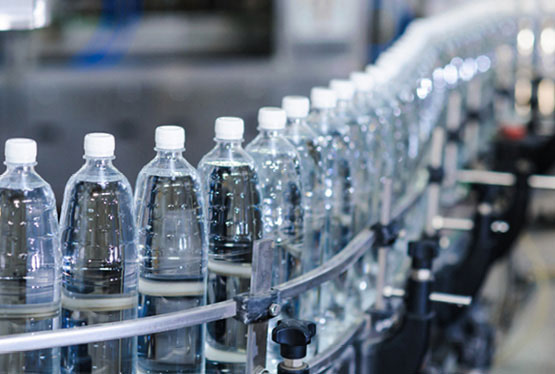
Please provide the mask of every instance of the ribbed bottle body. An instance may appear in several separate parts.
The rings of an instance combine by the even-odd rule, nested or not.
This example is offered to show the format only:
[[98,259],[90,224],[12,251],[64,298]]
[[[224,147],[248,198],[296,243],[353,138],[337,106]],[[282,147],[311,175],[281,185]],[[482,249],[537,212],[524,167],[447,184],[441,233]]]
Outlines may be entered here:
[[[138,289],[139,293],[139,318],[184,310],[205,305],[206,301],[206,269],[207,237],[204,199],[200,177],[194,168],[181,156],[181,152],[159,151],[157,157],[143,168],[137,179],[135,206],[138,227],[139,275]],[[175,373],[200,374],[204,373],[204,325],[191,327],[138,337],[138,371],[144,373]]]
[[[255,240],[262,239],[262,226],[261,201],[258,186],[258,179],[252,158],[242,149],[238,142],[221,142],[201,160],[198,167],[206,196],[208,228],[208,270],[207,303],[214,303],[230,299],[240,293],[249,291],[252,268],[252,251]],[[207,341],[206,350],[207,372],[244,373],[246,360],[247,327],[236,319],[230,318],[213,322],[207,324]]]
[[[31,165],[8,165],[8,169],[0,178],[0,274],[0,334],[5,335],[52,330],[60,327],[60,307],[61,255],[58,234],[58,224],[54,194],[48,184],[38,176]],[[13,353],[0,355],[0,371],[6,373],[60,373],[60,348],[52,348],[34,351]]]
[[[86,164],[70,178],[65,191],[61,219],[61,238],[63,259],[62,326],[67,328],[133,319],[137,317],[137,260],[135,224],[133,210],[133,198],[131,188],[127,180],[118,170],[113,167],[109,159],[87,159]],[[66,347],[62,348],[62,371],[69,373],[88,372],[131,373],[135,372],[136,337]]]

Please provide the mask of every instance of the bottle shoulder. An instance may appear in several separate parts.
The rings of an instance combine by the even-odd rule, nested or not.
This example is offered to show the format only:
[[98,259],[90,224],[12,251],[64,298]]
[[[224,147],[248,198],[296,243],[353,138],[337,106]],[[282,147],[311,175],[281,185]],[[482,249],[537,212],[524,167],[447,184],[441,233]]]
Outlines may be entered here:
[[224,151],[216,146],[209,152],[203,156],[199,163],[197,168],[200,174],[202,175],[206,174],[210,170],[216,167],[239,167],[246,166],[254,169],[254,161],[247,151],[241,148],[228,149]]
[[87,163],[85,163],[79,170],[72,175],[68,181],[68,184],[72,183],[85,182],[103,183],[114,182],[120,182],[125,185],[129,185],[128,181],[124,174],[118,170],[115,166],[111,165],[102,167],[96,167]]
[[179,176],[191,176],[194,180],[198,179],[198,172],[185,158],[179,158],[170,160],[157,157],[155,157],[140,170],[139,177],[150,176],[170,177]]
[[258,157],[278,157],[283,155],[295,158],[299,158],[295,147],[285,136],[265,137],[258,135],[252,142],[247,145],[246,150],[256,162]]
[[48,192],[49,191],[53,195],[51,187],[35,170],[23,172],[19,170],[11,170],[7,169],[4,173],[0,175],[0,188],[6,189],[23,190],[28,190],[43,189]]

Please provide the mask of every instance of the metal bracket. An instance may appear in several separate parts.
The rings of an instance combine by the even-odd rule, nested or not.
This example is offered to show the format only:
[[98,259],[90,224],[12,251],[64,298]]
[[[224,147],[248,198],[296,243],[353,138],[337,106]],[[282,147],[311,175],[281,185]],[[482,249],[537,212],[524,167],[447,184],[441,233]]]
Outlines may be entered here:
[[399,236],[400,228],[397,221],[393,221],[388,224],[384,224],[380,222],[375,224],[371,227],[375,234],[376,239],[375,244],[376,247],[387,247],[393,245]]
[[246,325],[256,323],[267,320],[278,315],[280,311],[280,306],[279,293],[275,290],[272,289],[263,294],[255,295],[244,293],[235,296],[234,299],[237,304],[237,315],[234,317]]
[[[268,239],[255,242],[253,249],[252,268],[252,272],[250,288],[250,295],[245,304],[238,304],[238,314],[245,315],[243,311],[247,311],[247,316],[265,316],[268,312],[272,304],[267,295],[271,288],[274,245],[274,241]],[[266,366],[266,353],[268,333],[268,322],[266,318],[263,319],[254,319],[248,323],[247,342],[246,374],[250,374],[255,372],[255,370],[263,370]],[[265,312],[255,308],[266,304]],[[239,307],[247,309],[241,309],[241,313],[239,313]],[[253,311],[250,310],[251,307],[256,309]]]
[[444,171],[442,167],[434,167],[430,166],[428,167],[429,177],[429,181],[430,183],[434,183],[441,184],[443,181],[445,175]]

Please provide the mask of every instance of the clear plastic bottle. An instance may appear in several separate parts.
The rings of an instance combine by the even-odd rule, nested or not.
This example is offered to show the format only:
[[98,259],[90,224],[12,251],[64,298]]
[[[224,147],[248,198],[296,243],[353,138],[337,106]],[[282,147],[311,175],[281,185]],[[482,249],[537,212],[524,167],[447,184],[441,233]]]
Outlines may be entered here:
[[[86,136],[84,141],[85,163],[69,180],[65,190],[61,218],[61,240],[63,259],[62,326],[68,328],[137,318],[137,265],[136,238],[132,189],[124,175],[113,166],[115,143],[113,135],[104,133],[91,133]],[[137,339],[133,337],[66,347],[62,348],[62,370],[66,373],[92,372],[97,373],[134,373]]]
[[[259,133],[245,148],[255,162],[255,169],[259,178],[259,184],[262,201],[261,205],[264,234],[264,238],[271,239],[275,242],[272,285],[277,285],[302,274],[302,260],[304,248],[304,208],[301,175],[301,164],[295,146],[284,137],[287,118],[284,109],[272,107],[262,107],[258,113]],[[268,363],[270,370],[277,368],[280,358],[278,346],[271,341],[271,331],[275,325],[275,319],[270,320],[268,346],[269,358]],[[281,318],[299,318],[300,308],[298,298],[286,301],[282,308]]]
[[409,173],[407,171],[407,154],[409,146],[409,126],[405,121],[404,113],[402,111],[401,105],[394,93],[392,85],[392,81],[395,77],[392,69],[374,66],[370,69],[366,69],[368,73],[376,83],[376,89],[379,95],[373,95],[376,101],[376,113],[382,126],[384,139],[387,139],[387,147],[391,147],[393,158],[393,192],[394,198],[393,205],[396,205],[401,196],[406,192],[406,188],[410,181]]
[[[312,110],[308,118],[308,124],[318,133],[318,142],[322,148],[323,160],[324,205],[326,217],[324,229],[324,249],[321,261],[326,261],[341,251],[352,238],[354,231],[354,222],[355,188],[353,184],[354,160],[350,147],[349,128],[346,124],[338,120],[335,114],[336,100],[336,95],[331,89],[320,87],[314,87],[311,92]],[[323,286],[320,293],[320,311],[318,319],[319,329],[318,350],[326,349],[334,340],[346,320],[345,309],[350,292],[347,275],[343,274],[339,279]]]
[[374,91],[375,85],[373,80],[368,74],[361,72],[351,72],[350,78],[355,87],[355,94],[353,99],[353,103],[358,117],[358,121],[360,125],[367,128],[365,140],[368,154],[368,159],[367,166],[370,179],[368,183],[371,193],[369,197],[370,201],[369,215],[371,223],[377,223],[379,214],[380,190],[381,192],[380,179],[383,175],[392,174],[393,164],[393,157],[391,154],[391,150],[384,146],[384,137],[382,133],[384,126],[380,124],[374,107],[375,101],[373,96],[377,93]]
[[[317,141],[318,136],[314,130],[309,127],[306,121],[310,107],[309,98],[302,96],[285,96],[282,101],[282,107],[285,111],[288,118],[285,136],[296,148],[301,165],[301,173],[304,213],[304,248],[301,255],[302,271],[307,272],[322,264],[323,248],[322,238],[325,222],[325,216],[323,180],[323,159],[322,150]],[[319,304],[319,289],[302,294],[300,302],[300,318],[313,320]]]
[[349,145],[354,164],[354,170],[353,177],[355,188],[354,194],[357,202],[354,209],[354,235],[370,225],[370,214],[371,186],[370,181],[374,176],[370,174],[371,170],[368,165],[371,161],[371,156],[366,142],[367,138],[367,123],[358,121],[358,114],[353,102],[355,90],[354,83],[348,80],[336,79],[330,81],[330,88],[335,92],[337,97],[336,114],[337,119],[349,127],[349,137],[350,141]]
[[[254,160],[241,146],[244,128],[243,122],[240,118],[230,117],[221,117],[216,120],[216,146],[202,158],[198,167],[206,194],[209,248],[208,253],[208,278],[207,293],[208,303],[220,302],[232,298],[239,293],[249,292],[252,267],[252,253],[254,241],[262,238],[262,226],[260,194]],[[246,341],[247,327],[236,319],[231,318],[207,324],[207,343],[205,352],[207,363],[207,372],[244,373],[246,360]]]
[[[58,234],[58,225],[55,198],[51,188],[35,171],[37,147],[35,141],[30,139],[14,138],[7,141],[5,147],[5,162],[7,169],[0,177],[0,264],[0,335],[7,335],[57,329],[60,325],[60,306],[61,256]],[[60,360],[59,347],[41,350],[0,355],[0,373],[60,373]]]
[[[138,232],[138,248],[140,261],[139,292],[139,317],[143,317],[179,311],[204,305],[206,301],[206,270],[207,236],[204,197],[199,173],[183,158],[185,135],[183,128],[176,126],[159,126],[155,133],[157,156],[139,172],[136,186],[135,207]],[[144,373],[175,373],[204,374],[204,325],[191,327],[138,337],[138,371]]]
[[277,285],[293,278],[301,274],[301,257],[303,249],[304,234],[303,227],[303,199],[301,183],[301,166],[295,146],[288,141],[284,136],[286,121],[286,112],[280,108],[270,107],[262,107],[258,113],[259,133],[245,148],[255,162],[255,169],[259,179],[259,185],[262,201],[261,205],[264,234],[264,238],[273,239],[276,246],[274,262],[272,284]]
[[337,100],[335,93],[330,89],[322,87],[314,87],[311,92],[312,110],[308,117],[307,122],[318,135],[318,142],[322,148],[324,159],[323,163],[324,171],[324,190],[326,213],[328,220],[325,238],[326,242],[325,247],[324,260],[328,259],[340,251],[352,238],[354,231],[355,189],[353,176],[355,168],[354,158],[350,146],[350,131],[348,126],[337,119],[335,112]]

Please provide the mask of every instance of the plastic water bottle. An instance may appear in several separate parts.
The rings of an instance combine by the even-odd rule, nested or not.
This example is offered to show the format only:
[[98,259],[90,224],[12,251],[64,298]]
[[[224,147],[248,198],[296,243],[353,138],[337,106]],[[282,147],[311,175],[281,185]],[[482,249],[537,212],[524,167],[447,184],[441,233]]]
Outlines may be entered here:
[[[69,180],[65,190],[61,218],[61,236],[63,259],[62,326],[68,328],[137,318],[137,264],[136,239],[132,189],[124,175],[113,166],[115,143],[113,135],[104,133],[91,133],[84,137],[85,163]],[[94,372],[99,373],[133,373],[135,369],[136,337],[126,338],[67,347],[62,349],[62,371],[68,373]]]
[[[323,171],[323,159],[322,150],[317,141],[318,135],[306,122],[310,107],[309,98],[302,96],[285,96],[282,101],[282,107],[285,111],[288,118],[285,136],[296,148],[301,166],[301,179],[302,185],[304,218],[303,222],[304,234],[304,243],[301,258],[303,272],[307,272],[322,264],[323,248],[322,238],[325,222]],[[319,304],[318,289],[307,292],[301,296],[300,318],[313,320]]]
[[[5,162],[7,169],[0,177],[0,266],[0,335],[7,335],[57,329],[60,324],[60,306],[61,256],[58,234],[58,225],[55,198],[51,188],[35,171],[37,148],[34,140],[17,138],[7,140],[5,147]],[[0,373],[60,373],[60,360],[59,347],[26,352],[20,352],[0,355]]]
[[[138,248],[140,261],[139,294],[139,317],[144,317],[178,311],[205,305],[207,237],[204,197],[200,177],[197,172],[183,157],[185,133],[183,128],[176,126],[160,126],[155,131],[156,157],[141,170],[137,180],[135,201],[138,233]],[[204,373],[204,325],[191,327],[138,337],[138,368],[141,373]]]
[[408,170],[409,127],[405,121],[406,117],[401,107],[401,104],[392,89],[393,81],[395,77],[395,72],[391,67],[373,66],[372,69],[367,69],[367,72],[376,83],[376,87],[380,95],[373,95],[377,100],[376,111],[384,130],[384,137],[389,141],[387,147],[391,147],[394,162],[393,169],[393,188],[394,206],[398,203],[399,198],[406,192],[406,188],[410,181]]
[[318,135],[318,141],[321,146],[324,157],[323,165],[325,174],[324,179],[324,190],[326,213],[328,220],[326,232],[326,245],[324,260],[329,259],[339,251],[351,240],[354,230],[355,190],[353,174],[355,169],[354,158],[350,147],[349,128],[346,124],[338,120],[335,113],[337,99],[335,93],[330,89],[322,87],[314,87],[311,92],[312,110],[307,121],[310,126]]
[[[254,160],[241,146],[244,128],[244,123],[240,118],[230,117],[221,117],[216,120],[215,130],[216,136],[216,145],[200,162],[198,167],[206,195],[209,245],[208,260],[208,276],[207,295],[208,303],[220,302],[231,298],[240,293],[249,291],[252,268],[252,253],[254,241],[262,238],[261,202]],[[246,361],[247,327],[236,319],[231,318],[207,323],[207,343],[205,352],[208,372],[244,373]]]
[[354,235],[370,225],[371,178],[375,176],[370,174],[371,170],[368,165],[371,161],[371,156],[366,142],[367,134],[367,123],[362,122],[358,122],[359,117],[353,102],[355,87],[351,80],[335,79],[330,81],[330,87],[335,93],[337,97],[336,115],[338,120],[348,126],[350,143],[349,144],[354,165],[353,180],[356,187],[354,193],[357,203],[354,209]]
[[[259,184],[262,201],[261,205],[264,234],[264,238],[272,239],[275,244],[273,264],[273,275],[272,284],[277,285],[302,274],[302,260],[304,248],[304,210],[301,175],[301,164],[295,146],[284,137],[287,118],[284,109],[272,107],[262,107],[258,113],[259,134],[247,145],[246,150],[255,161],[255,169],[259,178]],[[271,341],[271,331],[275,325],[276,320],[272,319],[269,328],[268,350],[269,354],[268,366],[271,370],[276,368],[281,358],[278,346]],[[300,313],[298,298],[286,301],[282,309],[282,318],[298,318]]]
[[[356,188],[354,192],[356,201],[355,210],[355,233],[359,232],[376,221],[377,217],[372,211],[374,202],[373,190],[378,188],[378,183],[375,166],[373,164],[378,156],[371,153],[375,149],[376,143],[369,131],[372,124],[370,117],[366,114],[367,108],[355,99],[355,84],[351,81],[339,79],[335,79],[330,82],[330,87],[336,94],[338,98],[336,111],[338,119],[349,127],[350,146],[354,161],[354,176]],[[348,309],[354,311],[368,309],[374,298],[374,291],[371,268],[374,263],[373,254],[370,252],[359,260],[348,273],[348,283],[347,290],[348,294],[347,305]],[[356,313],[348,313],[347,317],[356,317]]]
[[262,107],[258,113],[259,133],[245,149],[251,156],[255,162],[255,169],[259,179],[259,185],[262,201],[263,238],[273,239],[275,243],[275,253],[272,284],[277,285],[301,274],[301,257],[303,249],[303,210],[301,180],[301,166],[298,154],[294,146],[284,136],[286,121],[286,112],[280,108],[270,107]]
[[[323,158],[324,204],[326,211],[326,219],[324,229],[324,249],[321,261],[327,261],[345,247],[352,238],[354,230],[354,192],[355,188],[353,184],[354,162],[350,147],[349,128],[346,124],[338,120],[335,114],[336,102],[336,95],[331,89],[320,87],[314,87],[311,92],[312,110],[308,118],[308,124],[318,133],[318,142],[322,148]],[[325,349],[333,342],[345,319],[345,308],[350,292],[346,274],[334,281],[325,285],[321,288],[320,314],[317,321],[320,325],[319,329],[318,350]]]

